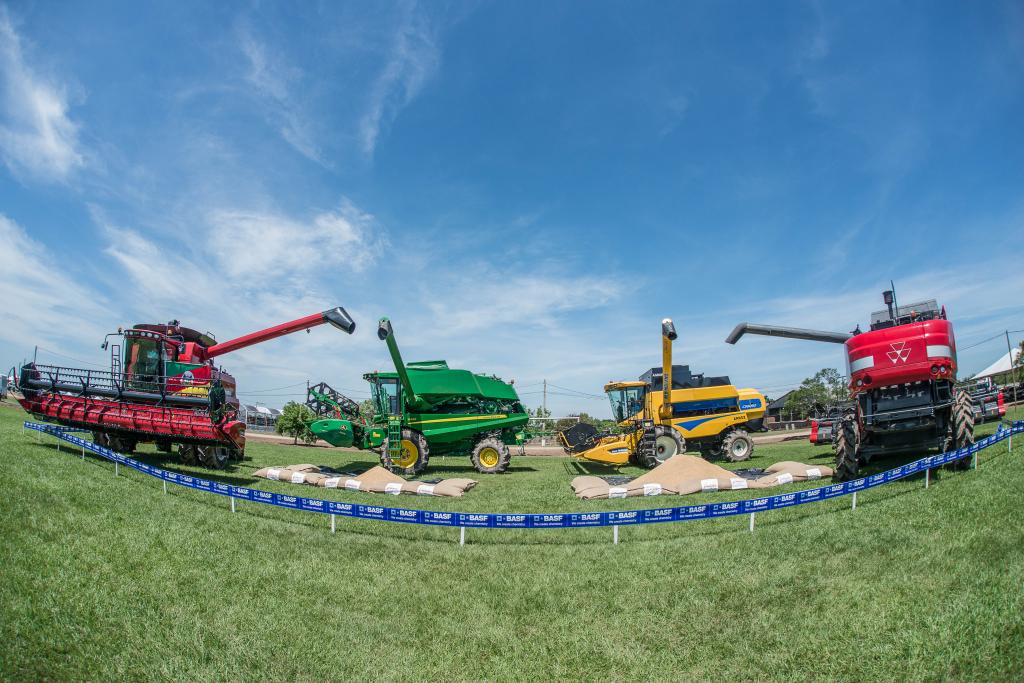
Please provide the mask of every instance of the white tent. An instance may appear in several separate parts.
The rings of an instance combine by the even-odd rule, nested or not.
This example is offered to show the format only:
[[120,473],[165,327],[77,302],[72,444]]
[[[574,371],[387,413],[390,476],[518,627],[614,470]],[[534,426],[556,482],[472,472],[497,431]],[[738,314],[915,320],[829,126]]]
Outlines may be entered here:
[[1009,352],[1000,357],[998,360],[974,376],[974,378],[983,378],[1011,371],[1013,364],[1019,360],[1021,349],[1019,347],[1012,349],[1012,363],[1010,359],[1011,355]]

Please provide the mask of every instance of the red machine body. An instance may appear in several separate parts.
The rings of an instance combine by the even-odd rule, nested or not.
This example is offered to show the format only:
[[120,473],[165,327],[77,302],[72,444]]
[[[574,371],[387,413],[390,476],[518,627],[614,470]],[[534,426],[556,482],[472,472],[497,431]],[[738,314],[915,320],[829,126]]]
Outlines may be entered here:
[[175,443],[183,460],[222,468],[229,459],[242,459],[245,445],[245,423],[239,420],[235,378],[212,363],[215,357],[302,330],[327,323],[351,334],[356,326],[345,310],[339,307],[291,321],[218,344],[213,337],[182,326],[175,320],[165,325],[142,324],[115,333],[123,338],[124,351],[119,344],[112,347],[110,372],[29,363],[21,368],[18,384],[21,396],[18,400],[26,411],[45,420],[93,431],[95,441],[124,453],[130,453],[140,441],[155,441],[161,450],[169,451]]
[[869,389],[925,380],[944,379],[955,379],[957,370],[955,341],[952,324],[943,318],[919,322],[915,322],[867,332],[853,336],[845,342],[850,390],[855,394]]
[[[847,479],[857,476],[859,466],[869,461],[874,455],[917,451],[930,448],[951,449],[973,442],[974,411],[970,394],[956,387],[957,359],[953,326],[933,299],[905,306],[896,305],[894,292],[890,290],[882,296],[888,309],[872,313],[870,331],[842,333],[744,323],[737,326],[725,341],[735,343],[746,333],[844,344],[852,405],[846,413],[829,422],[831,440],[836,452],[836,478]],[[813,422],[811,443],[822,443],[824,425]]]

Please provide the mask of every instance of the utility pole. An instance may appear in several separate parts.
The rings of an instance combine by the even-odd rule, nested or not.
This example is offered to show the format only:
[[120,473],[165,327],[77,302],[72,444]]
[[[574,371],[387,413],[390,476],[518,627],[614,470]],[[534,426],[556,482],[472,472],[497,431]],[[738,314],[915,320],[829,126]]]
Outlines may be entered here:
[[1016,369],[1012,352],[1012,347],[1010,343],[1008,330],[1005,331],[1008,353],[1008,358],[1010,365],[1011,375],[1013,382],[1013,402],[1017,403],[1017,386],[1018,382]]
[[[547,386],[546,378],[543,381],[543,401],[542,406],[543,417],[546,418],[549,416],[546,406]],[[546,439],[542,437],[541,442],[542,447],[546,445]]]

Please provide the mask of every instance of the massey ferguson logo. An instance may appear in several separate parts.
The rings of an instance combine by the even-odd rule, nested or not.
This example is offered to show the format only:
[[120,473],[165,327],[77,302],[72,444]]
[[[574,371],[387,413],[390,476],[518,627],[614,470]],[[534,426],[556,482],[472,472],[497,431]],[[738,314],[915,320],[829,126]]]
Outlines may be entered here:
[[890,344],[891,350],[887,355],[894,365],[900,362],[907,362],[910,353],[910,349],[906,341],[902,341],[900,342],[895,342]]

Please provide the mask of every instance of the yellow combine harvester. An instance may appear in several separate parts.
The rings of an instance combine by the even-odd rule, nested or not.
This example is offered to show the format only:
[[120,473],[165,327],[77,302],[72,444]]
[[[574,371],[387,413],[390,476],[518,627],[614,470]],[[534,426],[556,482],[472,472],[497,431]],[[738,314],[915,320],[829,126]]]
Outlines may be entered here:
[[748,430],[761,430],[767,403],[765,397],[755,389],[738,389],[731,384],[728,377],[707,377],[692,374],[687,366],[672,366],[672,343],[677,337],[673,322],[666,318],[662,323],[663,365],[645,372],[637,381],[612,382],[603,387],[610,400],[614,420],[622,427],[622,434],[599,434],[593,426],[581,423],[559,433],[564,450],[571,455],[592,461],[618,466],[632,464],[651,469],[674,455],[694,446],[705,457],[721,457],[734,462],[749,459],[755,449]]

